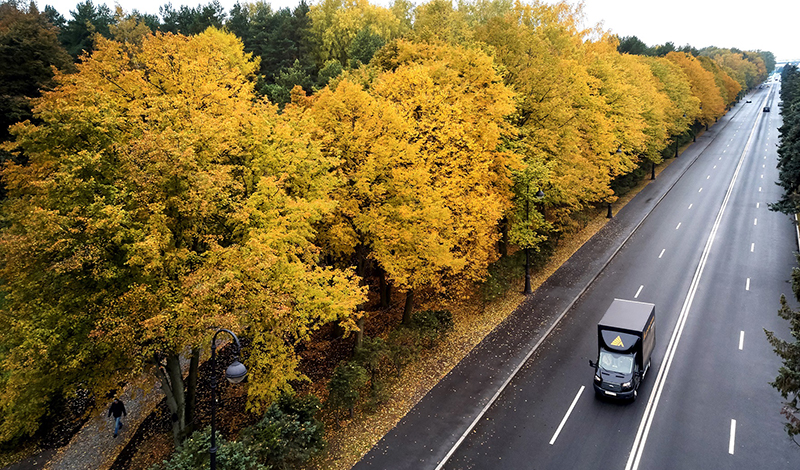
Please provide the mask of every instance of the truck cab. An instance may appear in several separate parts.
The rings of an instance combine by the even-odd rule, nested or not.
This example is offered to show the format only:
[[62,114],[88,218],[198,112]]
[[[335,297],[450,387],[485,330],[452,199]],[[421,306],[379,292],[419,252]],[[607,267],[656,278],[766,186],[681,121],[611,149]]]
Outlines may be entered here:
[[615,299],[598,325],[598,358],[596,363],[590,360],[588,364],[595,369],[593,385],[597,396],[626,400],[634,400],[637,396],[639,387],[651,364],[650,358],[655,342],[655,310],[653,304]]

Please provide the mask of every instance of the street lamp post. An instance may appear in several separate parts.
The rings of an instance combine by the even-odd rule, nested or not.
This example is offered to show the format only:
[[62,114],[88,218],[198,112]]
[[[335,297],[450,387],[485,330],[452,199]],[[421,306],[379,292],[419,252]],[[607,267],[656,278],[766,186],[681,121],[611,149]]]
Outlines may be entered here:
[[234,361],[226,368],[226,377],[229,382],[235,384],[242,382],[247,374],[247,368],[237,359],[241,350],[241,345],[237,336],[230,330],[220,328],[216,330],[211,343],[211,363],[212,367],[211,384],[211,437],[209,453],[210,453],[210,466],[211,470],[216,470],[216,455],[217,451],[215,435],[215,423],[217,376],[216,371],[216,340],[219,333],[224,332],[228,333],[234,340],[235,352]]

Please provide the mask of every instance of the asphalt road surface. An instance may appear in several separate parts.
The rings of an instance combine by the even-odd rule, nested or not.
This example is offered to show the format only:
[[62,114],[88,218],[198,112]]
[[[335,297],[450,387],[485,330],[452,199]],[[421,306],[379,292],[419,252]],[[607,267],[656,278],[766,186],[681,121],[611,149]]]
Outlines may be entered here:
[[[749,95],[706,133],[625,208],[562,269],[435,388],[355,468],[464,469],[665,469],[800,468],[800,448],[789,440],[783,428],[779,394],[767,383],[775,377],[781,363],[766,341],[764,327],[789,340],[788,324],[777,316],[780,294],[791,298],[790,276],[798,246],[795,225],[787,216],[769,211],[767,204],[779,198],[776,146],[780,122],[777,84]],[[635,402],[622,404],[595,398],[592,386],[593,371],[587,364],[597,356],[596,324],[615,297],[656,304],[656,344],[651,367]],[[774,112],[761,111],[768,104]]]

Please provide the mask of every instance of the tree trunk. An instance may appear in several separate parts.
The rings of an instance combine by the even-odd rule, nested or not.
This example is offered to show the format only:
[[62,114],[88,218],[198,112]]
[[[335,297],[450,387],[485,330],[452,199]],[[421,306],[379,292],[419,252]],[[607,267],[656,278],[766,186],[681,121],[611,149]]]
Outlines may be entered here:
[[382,268],[378,268],[379,276],[380,305],[382,309],[389,308],[390,304],[390,284],[386,280],[386,273]]
[[410,325],[413,311],[413,301],[414,291],[409,289],[406,296],[406,300],[403,315],[403,321],[402,321],[404,325]]
[[501,237],[499,241],[499,252],[501,256],[507,256],[508,252],[508,220],[504,217],[500,223]]
[[170,354],[166,359],[166,364],[158,363],[155,369],[155,374],[161,383],[161,388],[165,395],[166,401],[171,414],[174,445],[178,447],[191,430],[191,422],[187,420],[187,416],[193,416],[197,377],[197,368],[199,364],[199,349],[197,353],[197,361],[194,360],[195,352],[193,348],[192,357],[190,362],[189,383],[191,388],[188,399],[191,404],[192,409],[187,412],[187,387],[184,381],[180,365],[180,357],[176,354]]
[[200,354],[201,350],[198,346],[192,349],[186,388],[186,395],[185,414],[186,428],[183,434],[190,435],[195,429],[194,422],[196,406],[196,396]]
[[356,333],[355,350],[362,346],[363,342],[363,335],[365,324],[365,317],[363,314],[356,322],[358,329]]

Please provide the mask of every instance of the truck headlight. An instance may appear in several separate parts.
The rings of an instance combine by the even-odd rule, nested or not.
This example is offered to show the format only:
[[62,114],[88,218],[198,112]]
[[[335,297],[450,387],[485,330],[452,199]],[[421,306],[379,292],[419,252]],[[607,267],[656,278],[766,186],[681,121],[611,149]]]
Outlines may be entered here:
[[622,389],[628,389],[632,387],[632,382],[630,381],[628,382],[622,383],[621,386]]
[[600,382],[602,382],[602,380],[600,376],[596,374],[594,377],[594,380],[599,383]]

